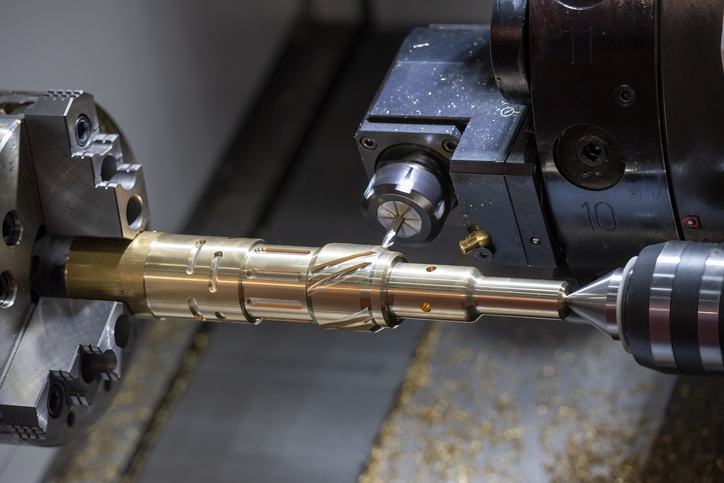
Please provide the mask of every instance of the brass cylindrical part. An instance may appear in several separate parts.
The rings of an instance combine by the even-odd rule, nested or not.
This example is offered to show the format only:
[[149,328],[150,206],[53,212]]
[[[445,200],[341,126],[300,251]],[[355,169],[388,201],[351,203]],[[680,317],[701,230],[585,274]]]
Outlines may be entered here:
[[126,303],[134,314],[141,316],[151,315],[147,305],[143,274],[151,243],[163,233],[151,232],[142,232],[132,241],[121,239],[75,238],[66,263],[66,289],[69,298],[118,301]]
[[146,232],[131,242],[105,239],[77,239],[71,248],[66,267],[66,286],[69,297],[120,301],[127,303],[135,315],[149,317],[195,317],[201,320],[232,321],[254,323],[267,319],[317,323],[327,328],[361,331],[374,331],[399,325],[403,318],[409,318],[471,322],[483,315],[502,315],[559,319],[568,314],[564,299],[570,290],[565,282],[483,277],[478,270],[470,267],[434,266],[406,263],[401,254],[374,246],[331,244],[321,248],[278,246],[267,245],[260,240],[189,236]]
[[570,290],[569,283],[560,281],[536,280],[490,277],[485,277],[476,269],[471,267],[437,266],[405,263],[397,265],[391,272],[388,288],[390,308],[393,313],[402,318],[410,318],[473,322],[483,315],[514,316],[522,317],[562,319],[568,315],[565,299]]

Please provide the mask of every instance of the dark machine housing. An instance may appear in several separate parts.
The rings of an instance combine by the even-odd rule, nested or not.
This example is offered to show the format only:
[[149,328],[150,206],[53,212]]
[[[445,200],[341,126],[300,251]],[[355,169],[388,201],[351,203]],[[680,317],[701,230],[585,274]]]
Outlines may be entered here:
[[[492,242],[473,251],[477,259],[491,270],[525,267],[537,276],[565,276],[576,284],[585,284],[624,264],[647,246],[671,240],[716,242],[724,240],[724,198],[721,194],[724,144],[724,70],[722,66],[722,2],[712,0],[697,2],[697,9],[677,0],[610,1],[592,0],[497,0],[492,26],[434,25],[414,30],[406,39],[357,133],[358,148],[371,181],[363,201],[364,211],[380,233],[388,227],[375,208],[389,200],[407,204],[426,228],[417,236],[399,237],[398,242],[420,243],[435,238],[450,209],[457,203],[469,232],[486,231]],[[389,155],[394,152],[395,173],[390,174]],[[412,179],[407,173],[421,172],[427,176]]]

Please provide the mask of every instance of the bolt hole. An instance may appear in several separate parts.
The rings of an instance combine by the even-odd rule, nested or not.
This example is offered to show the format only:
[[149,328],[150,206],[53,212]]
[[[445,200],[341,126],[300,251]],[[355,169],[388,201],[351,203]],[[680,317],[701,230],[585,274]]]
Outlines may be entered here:
[[115,343],[121,348],[125,348],[129,342],[132,330],[133,323],[130,317],[125,314],[121,314],[115,322],[113,331]]
[[117,172],[117,161],[114,157],[109,155],[104,158],[101,167],[101,177],[102,181],[110,181]]
[[65,394],[63,387],[58,384],[53,384],[49,390],[47,402],[48,414],[51,418],[56,419],[61,415],[64,404]]
[[70,411],[67,417],[66,422],[67,426],[70,428],[72,428],[74,426],[76,418],[75,415],[74,411]]
[[433,272],[438,268],[434,266],[430,266],[428,267],[427,267],[426,271],[431,273],[432,272]]
[[430,304],[428,303],[423,303],[421,306],[421,310],[426,313],[427,313],[431,312],[432,308]]
[[22,238],[23,228],[20,217],[17,211],[12,210],[5,215],[2,227],[3,238],[6,245],[9,246],[14,246],[18,244]]
[[537,246],[541,244],[541,240],[539,239],[540,238],[534,237],[530,239],[530,241],[532,244]]
[[366,149],[369,150],[374,150],[377,146],[377,144],[375,140],[371,138],[367,137],[363,137],[360,141],[361,146]]
[[8,270],[3,272],[0,275],[0,308],[9,308],[14,304],[17,294],[17,285],[16,280],[12,272]]
[[133,230],[138,230],[141,226],[143,222],[143,202],[141,196],[135,195],[128,200],[126,211],[126,215],[128,226]]
[[91,137],[92,129],[91,123],[89,119],[86,115],[80,115],[76,121],[75,128],[75,133],[77,142],[81,146],[86,146],[89,142]]
[[442,144],[443,149],[447,152],[449,153],[453,153],[457,148],[458,147],[458,143],[454,141],[450,140],[445,140]]
[[133,189],[136,183],[137,179],[137,173],[132,171],[116,171],[109,180],[109,181],[113,183],[120,184],[124,189],[129,190]]
[[635,101],[636,97],[635,91],[630,86],[622,85],[617,87],[614,93],[614,98],[619,105],[623,107],[628,107],[632,105]]

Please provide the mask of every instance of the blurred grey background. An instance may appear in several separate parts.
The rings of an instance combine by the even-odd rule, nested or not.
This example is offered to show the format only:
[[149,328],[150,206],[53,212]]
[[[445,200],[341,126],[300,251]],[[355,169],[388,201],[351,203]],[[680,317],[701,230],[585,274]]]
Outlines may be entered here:
[[[431,23],[488,23],[493,0],[279,0],[205,1],[173,0],[102,2],[88,0],[46,1],[0,2],[0,89],[40,91],[61,88],[82,89],[91,92],[121,126],[138,159],[144,166],[154,229],[169,231],[183,230],[222,158],[258,96],[296,25],[303,19],[320,23],[353,24],[368,20],[368,29],[403,31],[413,26]],[[56,450],[3,445],[0,449],[0,482],[40,482]],[[352,143],[353,130],[344,141]]]
[[[364,3],[358,0],[245,0],[232,2],[216,0],[202,2],[172,0],[109,2],[73,0],[62,2],[31,0],[0,3],[2,49],[0,56],[0,90],[44,90],[59,88],[82,89],[92,93],[120,125],[144,168],[155,230],[181,230],[229,143],[267,77],[291,31],[302,15],[322,23],[360,22]],[[369,3],[374,28],[395,29],[431,23],[463,23],[488,22],[492,0],[374,0]]]

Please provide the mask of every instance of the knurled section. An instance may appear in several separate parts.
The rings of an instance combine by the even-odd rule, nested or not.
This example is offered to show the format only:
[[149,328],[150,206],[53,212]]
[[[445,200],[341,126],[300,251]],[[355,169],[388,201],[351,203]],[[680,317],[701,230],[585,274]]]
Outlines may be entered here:
[[49,90],[44,97],[53,100],[77,99],[83,94],[83,90]]
[[6,425],[7,430],[14,435],[23,440],[44,440],[46,436],[45,432],[41,428],[29,426],[24,426]]

